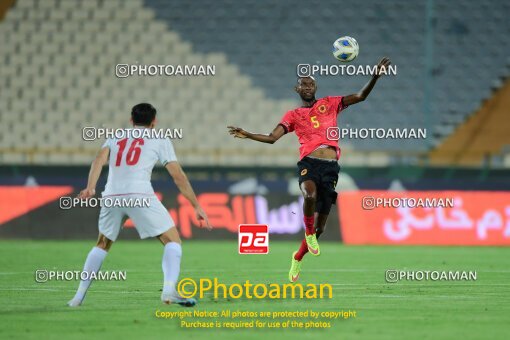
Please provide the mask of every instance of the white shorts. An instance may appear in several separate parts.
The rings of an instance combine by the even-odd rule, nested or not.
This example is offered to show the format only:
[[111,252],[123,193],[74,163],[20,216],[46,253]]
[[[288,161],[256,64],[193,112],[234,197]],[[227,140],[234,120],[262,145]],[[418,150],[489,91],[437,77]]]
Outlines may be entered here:
[[115,241],[125,221],[129,218],[132,220],[139,235],[142,239],[150,237],[154,237],[162,234],[175,225],[173,220],[168,212],[156,196],[116,196],[111,198],[121,197],[125,199],[133,198],[150,200],[148,206],[128,207],[122,207],[114,206],[108,207],[102,206],[100,212],[98,224],[99,232],[106,236],[110,240]]

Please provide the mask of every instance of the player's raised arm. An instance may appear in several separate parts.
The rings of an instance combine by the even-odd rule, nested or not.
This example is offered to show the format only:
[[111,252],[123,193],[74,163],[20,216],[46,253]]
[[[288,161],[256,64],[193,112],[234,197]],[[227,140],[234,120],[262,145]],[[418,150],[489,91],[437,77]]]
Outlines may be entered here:
[[246,138],[265,143],[273,144],[285,134],[285,130],[280,123],[278,124],[271,133],[267,134],[260,134],[248,132],[241,128],[232,126],[228,126],[229,131],[230,135],[232,135],[236,138]]
[[199,204],[197,198],[191,185],[186,175],[177,161],[171,161],[166,164],[165,167],[174,181],[179,190],[185,197],[191,203],[195,210],[196,215],[201,227],[204,221],[206,229],[211,230],[212,228],[206,214]]
[[109,147],[104,147],[97,153],[96,157],[92,163],[89,173],[87,187],[81,191],[78,197],[81,199],[84,199],[92,197],[95,195],[95,191],[96,185],[101,173],[103,167],[108,161],[109,154],[110,150]]
[[390,61],[388,57],[384,57],[377,65],[376,74],[373,75],[371,80],[357,93],[353,94],[343,97],[343,106],[347,106],[355,104],[365,100],[367,98],[381,74],[381,70],[383,67],[386,68],[390,65]]

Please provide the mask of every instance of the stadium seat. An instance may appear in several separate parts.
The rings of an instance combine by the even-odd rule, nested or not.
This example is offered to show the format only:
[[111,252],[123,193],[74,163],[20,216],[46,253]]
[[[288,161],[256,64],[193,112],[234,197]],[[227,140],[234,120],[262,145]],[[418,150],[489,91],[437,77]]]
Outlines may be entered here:
[[[130,107],[141,100],[156,104],[161,114],[160,123],[183,128],[186,137],[178,144],[188,152],[179,157],[185,163],[232,164],[220,151],[228,145],[258,153],[257,160],[260,164],[274,164],[274,156],[267,153],[268,146],[255,143],[238,143],[228,137],[225,126],[229,124],[241,125],[252,130],[264,132],[270,131],[284,113],[299,102],[292,88],[296,80],[295,67],[300,63],[335,64],[328,47],[341,32],[330,28],[338,26],[337,1],[323,0],[320,9],[321,21],[311,21],[312,30],[301,23],[318,10],[305,1],[275,3],[269,0],[249,1],[241,6],[230,0],[219,0],[213,5],[205,0],[187,1],[135,0],[45,1],[19,0],[0,23],[0,39],[5,42],[0,50],[0,60],[7,66],[0,69],[2,89],[0,96],[10,110],[31,124],[37,123],[41,136],[65,135],[87,123],[94,126],[128,124]],[[436,26],[434,58],[433,100],[434,133],[443,137],[475,109],[510,72],[508,56],[500,46],[506,42],[509,23],[503,10],[475,1],[463,3],[436,2]],[[355,11],[347,5],[342,11],[342,23],[360,43],[361,53],[355,64],[372,64],[387,54],[399,68],[397,77],[383,78],[368,101],[346,111],[339,122],[357,127],[384,126],[418,127],[423,125],[424,82],[425,5],[418,2],[380,4],[378,0],[367,0],[367,5]],[[216,64],[216,76],[176,80],[175,76],[134,76],[124,79],[115,78],[115,65],[124,63],[155,64]],[[31,148],[30,157],[6,156],[3,160],[34,161],[42,158],[47,163],[80,163],[94,155],[96,145],[72,138],[71,144],[82,149],[85,155],[62,154],[54,157],[39,157],[38,151],[56,146],[51,136],[35,144],[35,140],[16,128],[7,132],[19,150]],[[367,76],[319,77],[319,95],[339,95],[356,92],[366,81]],[[369,141],[353,140],[347,142],[354,151],[373,149],[397,151],[403,148],[419,152],[427,148],[425,143],[411,141],[405,145],[397,141]],[[272,148],[290,156],[277,159],[282,164],[294,164],[297,144],[294,138],[285,138]],[[467,69],[477,78],[477,83],[461,82]],[[205,142],[210,153],[207,157],[194,154]],[[379,162],[368,157],[359,157],[358,161]],[[445,111],[455,113],[440,121]],[[477,49],[472,48],[472,40],[477,40]],[[195,21],[206,16],[199,26]],[[456,95],[447,95],[453,87]]]

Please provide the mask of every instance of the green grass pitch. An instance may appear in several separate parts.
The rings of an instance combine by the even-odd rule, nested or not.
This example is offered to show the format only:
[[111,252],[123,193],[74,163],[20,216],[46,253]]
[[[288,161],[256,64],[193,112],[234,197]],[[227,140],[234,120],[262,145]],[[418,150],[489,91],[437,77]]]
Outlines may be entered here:
[[[291,339],[327,337],[331,339],[504,339],[510,334],[510,248],[452,247],[406,247],[346,246],[336,243],[321,243],[321,257],[305,256],[300,283],[330,283],[334,286],[333,299],[315,300],[213,300],[211,296],[204,296],[195,310],[219,311],[227,309],[234,311],[293,311],[311,309],[317,311],[356,310],[357,318],[332,321],[330,329],[237,329],[182,329],[177,319],[160,319],[155,317],[155,311],[175,311],[192,310],[175,305],[165,306],[159,300],[162,277],[161,267],[162,247],[156,240],[144,241],[120,241],[114,244],[101,270],[127,270],[127,281],[94,282],[82,307],[72,310],[64,305],[73,295],[78,282],[53,281],[45,283],[35,283],[34,276],[35,269],[80,270],[93,241],[0,241],[0,338],[47,339],[89,339],[109,337],[127,339],[161,339],[165,337],[199,339],[214,336],[218,339],[258,339],[262,336],[277,339]],[[221,283],[242,283],[248,279],[254,283],[286,283],[291,253],[298,246],[298,242],[271,242],[269,255],[238,255],[236,241],[184,241],[181,278],[218,278]],[[431,270],[477,270],[477,281],[443,282],[419,281],[390,284],[385,282],[384,276],[386,269]]]

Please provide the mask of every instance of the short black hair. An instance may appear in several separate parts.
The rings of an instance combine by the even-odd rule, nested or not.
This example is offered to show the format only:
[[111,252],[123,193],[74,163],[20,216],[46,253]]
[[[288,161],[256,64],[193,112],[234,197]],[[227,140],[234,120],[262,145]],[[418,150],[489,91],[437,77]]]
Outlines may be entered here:
[[154,120],[156,116],[157,111],[151,104],[147,103],[141,103],[134,106],[131,111],[131,115],[134,125],[149,126]]

